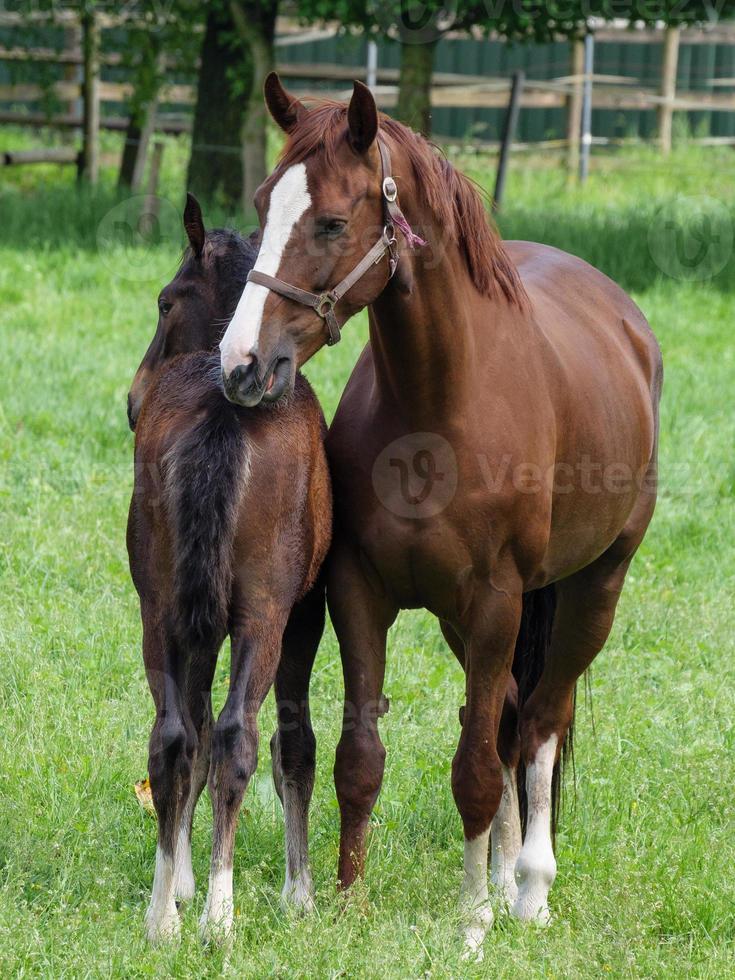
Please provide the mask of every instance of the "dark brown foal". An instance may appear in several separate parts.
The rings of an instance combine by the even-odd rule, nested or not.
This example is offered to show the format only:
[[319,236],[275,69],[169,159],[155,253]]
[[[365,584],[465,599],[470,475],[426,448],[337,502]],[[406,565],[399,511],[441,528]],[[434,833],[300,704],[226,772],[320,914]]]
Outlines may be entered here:
[[[232,307],[226,283],[213,281],[227,271],[242,284],[253,259],[252,246],[234,234],[188,227],[191,245],[177,277],[161,294],[159,328],[130,393],[129,416],[136,430],[135,485],[127,528],[131,573],[141,601],[144,662],[157,713],[150,741],[149,771],[159,827],[155,880],[146,924],[149,940],[164,939],[178,933],[176,901],[194,896],[190,841],[194,807],[209,776],[214,812],[214,836],[209,894],[201,925],[205,938],[226,936],[232,925],[232,863],[235,826],[242,796],[257,761],[257,711],[274,681],[279,725],[271,743],[274,780],[284,808],[286,828],[286,880],[283,899],[307,910],[313,902],[307,847],[308,808],[314,782],[315,744],[308,708],[309,677],[324,624],[324,585],[317,576],[331,535],[331,493],[323,445],[324,421],[309,383],[299,376],[292,399],[251,411],[236,409],[222,395],[218,358],[207,352],[170,356],[166,352],[216,344],[223,318]],[[231,681],[227,700],[217,724],[213,725],[210,691],[218,652],[227,633],[232,641]]]
[[[294,370],[324,344],[335,341],[348,317],[368,306],[371,341],[352,373],[326,441],[335,488],[337,530],[328,569],[328,600],[342,656],[347,702],[334,773],[342,820],[338,876],[345,887],[363,870],[368,819],[380,789],[385,755],[378,731],[388,628],[401,608],[426,607],[438,617],[466,673],[462,732],[452,766],[452,788],[465,833],[462,895],[468,950],[478,953],[492,913],[488,888],[488,848],[492,832],[492,872],[502,900],[520,920],[548,921],[548,891],[555,873],[551,826],[555,775],[571,720],[576,682],[607,639],[624,576],[654,511],[659,398],[662,382],[661,353],[644,316],[620,287],[580,259],[536,242],[501,243],[472,184],[417,134],[378,113],[371,91],[357,82],[349,105],[326,102],[303,106],[271,75],[265,84],[268,107],[288,138],[277,168],[256,193],[264,245],[220,347],[227,397],[251,405],[259,378],[287,359]],[[522,843],[518,775],[519,762],[525,764],[526,834]]]

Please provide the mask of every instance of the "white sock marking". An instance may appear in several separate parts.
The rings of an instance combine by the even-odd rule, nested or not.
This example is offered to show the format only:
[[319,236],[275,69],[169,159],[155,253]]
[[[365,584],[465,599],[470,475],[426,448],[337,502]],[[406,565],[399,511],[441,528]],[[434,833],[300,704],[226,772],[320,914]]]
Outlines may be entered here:
[[554,733],[538,748],[533,762],[528,766],[526,780],[528,803],[528,822],[525,839],[515,869],[515,876],[518,887],[518,894],[513,909],[513,914],[520,919],[546,925],[550,920],[548,905],[548,894],[556,874],[556,865],[551,838],[551,789],[553,769],[558,739]]
[[189,826],[189,803],[182,819],[176,847],[174,867],[174,893],[176,899],[188,901],[194,898],[195,890],[195,883],[192,865],[191,844]]
[[[305,163],[299,163],[287,169],[272,189],[261,245],[254,269],[275,277],[281,265],[283,253],[295,226],[312,203],[308,189]],[[252,353],[257,347],[265,303],[270,291],[265,286],[247,282],[232,319],[220,343],[222,369],[228,375],[237,365],[250,363]]]
[[508,907],[512,906],[517,896],[517,887],[514,874],[517,859],[521,850],[522,840],[516,777],[516,771],[503,766],[503,791],[500,804],[491,826],[491,879],[503,901]]
[[464,849],[464,877],[460,891],[460,905],[465,916],[464,929],[465,957],[478,961],[482,959],[482,945],[485,937],[493,922],[493,913],[489,902],[487,868],[488,848],[490,828],[472,840],[465,840]]
[[232,928],[234,911],[233,896],[233,868],[220,867],[210,872],[208,893],[204,909],[200,921],[200,933],[205,941],[213,940],[221,941],[227,938]]
[[314,890],[308,860],[308,817],[306,809],[298,794],[296,787],[284,780],[282,786],[285,829],[286,879],[282,894],[283,904],[293,906],[306,912],[312,911],[314,907]]
[[174,897],[173,877],[173,861],[172,856],[165,854],[159,846],[156,851],[156,860],[153,887],[150,903],[145,917],[146,935],[149,941],[153,943],[177,938],[180,932],[180,925]]

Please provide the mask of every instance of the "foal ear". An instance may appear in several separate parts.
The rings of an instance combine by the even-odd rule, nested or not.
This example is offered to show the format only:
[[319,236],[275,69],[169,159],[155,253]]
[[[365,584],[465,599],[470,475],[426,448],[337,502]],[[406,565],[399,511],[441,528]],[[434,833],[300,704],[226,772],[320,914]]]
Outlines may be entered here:
[[183,223],[195,258],[200,259],[204,247],[206,234],[200,205],[194,195],[187,191],[187,198],[183,216]]
[[269,73],[264,82],[264,95],[267,107],[272,117],[282,130],[288,134],[292,132],[307,111],[305,106],[297,99],[285,90],[277,73],[273,71]]
[[355,80],[352,97],[348,109],[347,116],[351,143],[356,152],[363,153],[367,151],[377,136],[378,126],[378,113],[374,97],[369,88],[359,80]]

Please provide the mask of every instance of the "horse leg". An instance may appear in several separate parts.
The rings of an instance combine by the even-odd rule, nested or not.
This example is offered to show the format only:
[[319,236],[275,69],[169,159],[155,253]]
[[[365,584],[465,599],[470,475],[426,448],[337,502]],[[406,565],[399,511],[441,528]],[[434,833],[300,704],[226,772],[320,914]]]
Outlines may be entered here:
[[[515,864],[522,845],[522,837],[516,778],[516,773],[520,752],[520,743],[518,731],[517,684],[511,675],[508,683],[501,718],[498,741],[498,751],[501,761],[503,777],[503,790],[499,807],[491,826],[491,880],[506,907],[512,907],[517,891],[514,874]],[[440,626],[447,643],[462,667],[465,668],[465,645],[459,634],[447,621],[441,620]],[[460,724],[464,721],[465,707],[460,708]]]
[[465,668],[465,645],[463,640],[459,634],[449,622],[444,619],[439,621],[441,631],[450,649],[464,670]]
[[573,717],[575,688],[578,680],[604,645],[612,628],[616,606],[635,547],[626,555],[617,544],[589,566],[556,584],[557,602],[552,631],[550,650],[539,682],[523,707],[521,717],[521,747],[526,770],[526,788],[528,803],[528,817],[525,839],[515,869],[518,892],[512,913],[520,919],[545,924],[549,922],[548,894],[556,874],[556,864],[552,843],[552,781],[563,743]]
[[325,616],[325,590],[323,581],[319,581],[311,592],[293,609],[284,634],[281,658],[275,681],[278,727],[271,740],[271,752],[274,784],[284,809],[285,835],[286,878],[282,896],[284,907],[289,904],[309,912],[314,907],[314,893],[308,859],[308,812],[314,785],[316,743],[310,720],[309,703],[309,685],[313,664],[323,632]]
[[200,921],[200,933],[204,941],[224,941],[230,934],[233,922],[233,859],[236,824],[244,793],[257,765],[258,734],[257,714],[274,680],[280,654],[283,626],[278,628],[272,623],[259,622],[248,629],[234,629],[232,636],[232,655],[230,687],[227,699],[213,730],[209,784],[213,810],[213,843],[207,900]]
[[331,617],[339,643],[345,686],[345,701],[342,732],[336,752],[334,774],[341,819],[338,882],[340,888],[347,889],[364,870],[366,833],[370,816],[381,787],[385,760],[385,750],[379,736],[377,720],[388,708],[382,693],[384,676],[387,633],[397,614],[397,607],[366,578],[358,559],[347,548],[337,546],[330,557],[327,594]]
[[190,792],[182,815],[175,855],[174,878],[174,891],[176,900],[187,901],[193,899],[195,892],[195,883],[192,866],[191,849],[191,840],[194,812],[200,796],[207,781],[211,752],[212,714],[211,689],[218,652],[222,642],[221,637],[205,649],[199,649],[191,659],[187,681],[187,705],[197,738],[192,770]]
[[503,775],[497,744],[500,722],[520,620],[521,597],[494,591],[477,605],[466,635],[466,700],[460,741],[452,764],[452,790],[464,826],[464,876],[460,896],[464,920],[464,937],[467,955],[482,958],[482,942],[493,920],[488,893],[488,849],[491,825],[499,808],[503,792]]
[[149,941],[154,942],[177,938],[181,929],[175,902],[174,881],[175,854],[185,801],[189,796],[196,735],[183,695],[183,656],[171,636],[166,634],[150,609],[143,606],[143,652],[147,675],[156,710],[156,717],[149,741],[149,774],[153,801],[158,819],[158,836],[154,880],[150,902],[146,915],[146,934]]
[[503,784],[502,796],[491,826],[491,880],[505,908],[510,910],[517,896],[517,887],[515,879],[515,867],[522,845],[522,836],[517,783],[517,771],[520,755],[520,740],[518,727],[518,690],[516,680],[511,676],[508,682],[501,717],[498,739],[498,753],[501,761]]

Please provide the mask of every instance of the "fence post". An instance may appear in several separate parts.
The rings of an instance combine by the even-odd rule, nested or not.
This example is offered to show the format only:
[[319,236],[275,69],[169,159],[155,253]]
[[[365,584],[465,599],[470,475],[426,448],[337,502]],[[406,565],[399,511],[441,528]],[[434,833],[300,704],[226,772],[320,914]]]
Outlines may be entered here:
[[500,209],[504,192],[507,167],[510,152],[516,129],[525,77],[525,73],[521,70],[516,70],[513,75],[508,107],[504,124],[495,186],[493,198],[493,209],[496,213]]
[[100,116],[99,81],[99,52],[100,40],[99,25],[93,8],[85,8],[82,17],[83,73],[83,143],[80,176],[91,184],[97,184],[99,169],[99,138]]
[[[71,53],[82,52],[82,35],[80,23],[74,23],[64,29],[64,51]],[[70,63],[64,66],[63,75],[64,82],[81,85],[82,81],[82,73],[80,64]],[[66,113],[71,117],[82,117],[82,103],[79,97],[68,102],[65,109]],[[72,129],[70,136],[71,140],[76,139],[76,135]]]
[[660,105],[658,111],[659,135],[662,153],[667,156],[671,151],[672,143],[673,103],[676,93],[676,88],[680,34],[680,27],[668,27],[665,31],[662,65],[661,88],[661,95],[664,101]]
[[580,168],[579,173],[582,184],[587,178],[589,170],[589,161],[592,137],[591,132],[592,108],[592,79],[594,68],[594,34],[590,32],[584,38],[584,73],[582,111],[581,142]]
[[571,73],[573,77],[572,89],[567,98],[567,168],[570,178],[575,177],[579,174],[580,145],[582,116],[584,57],[584,42],[577,40],[572,43]]
[[378,53],[378,48],[377,43],[373,40],[368,40],[367,45],[366,83],[371,90],[376,89],[377,81]]

